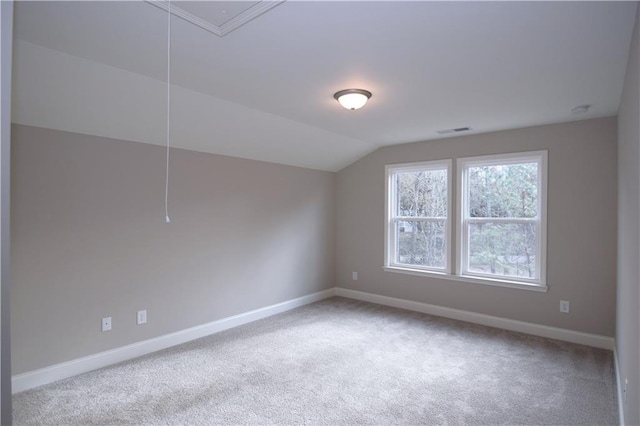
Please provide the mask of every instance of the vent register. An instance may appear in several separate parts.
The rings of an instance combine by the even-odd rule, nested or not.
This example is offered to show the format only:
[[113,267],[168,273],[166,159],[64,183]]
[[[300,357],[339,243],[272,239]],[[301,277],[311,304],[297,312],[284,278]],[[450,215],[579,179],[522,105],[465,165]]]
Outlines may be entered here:
[[441,135],[451,134],[455,133],[464,132],[472,130],[471,127],[467,127],[462,127],[450,129],[436,131],[438,132],[435,132]]
[[[193,24],[215,35],[222,37],[247,23],[285,1],[286,0],[264,0],[260,1],[171,1],[171,14]],[[170,3],[166,0],[145,0],[146,2],[168,12]]]

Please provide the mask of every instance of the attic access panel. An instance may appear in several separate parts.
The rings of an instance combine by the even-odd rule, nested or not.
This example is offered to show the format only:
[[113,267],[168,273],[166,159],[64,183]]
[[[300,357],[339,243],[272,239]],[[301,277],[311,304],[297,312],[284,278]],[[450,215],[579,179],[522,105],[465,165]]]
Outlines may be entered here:
[[[173,15],[189,22],[209,32],[221,37],[242,26],[278,5],[286,0],[262,0],[260,1],[178,1],[171,2],[171,11]],[[169,2],[165,0],[161,1],[157,0],[145,0],[149,3],[166,11],[169,9]]]

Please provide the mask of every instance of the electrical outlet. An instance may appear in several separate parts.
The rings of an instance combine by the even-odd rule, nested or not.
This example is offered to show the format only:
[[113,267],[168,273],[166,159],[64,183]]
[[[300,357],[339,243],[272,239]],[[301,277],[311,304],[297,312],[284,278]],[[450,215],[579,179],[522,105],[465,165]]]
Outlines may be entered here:
[[102,319],[102,332],[109,331],[112,329],[112,318],[110,317],[106,317]]
[[137,323],[138,325],[145,324],[147,321],[147,311],[145,310],[141,310],[137,312]]
[[357,281],[358,279],[358,272],[352,272],[352,279],[353,281]]
[[560,312],[565,313],[569,313],[570,311],[570,303],[569,301],[561,300],[560,303]]

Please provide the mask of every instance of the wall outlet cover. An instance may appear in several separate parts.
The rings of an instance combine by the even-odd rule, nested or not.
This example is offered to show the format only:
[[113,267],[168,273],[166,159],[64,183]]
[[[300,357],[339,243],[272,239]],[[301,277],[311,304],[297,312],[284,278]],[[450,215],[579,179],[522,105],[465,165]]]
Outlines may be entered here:
[[145,324],[147,321],[147,312],[146,310],[142,310],[137,312],[137,323],[138,325]]
[[102,319],[102,331],[110,331],[112,328],[112,318],[110,317],[106,317]]

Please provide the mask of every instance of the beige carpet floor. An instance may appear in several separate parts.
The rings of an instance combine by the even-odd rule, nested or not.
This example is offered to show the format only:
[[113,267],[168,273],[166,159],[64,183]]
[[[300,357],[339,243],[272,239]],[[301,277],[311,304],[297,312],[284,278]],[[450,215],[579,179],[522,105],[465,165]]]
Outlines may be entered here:
[[612,352],[341,298],[333,298],[166,350],[18,394],[13,397],[15,425],[203,425],[230,424],[385,425],[400,424],[451,425],[476,424],[615,425],[618,421]]

